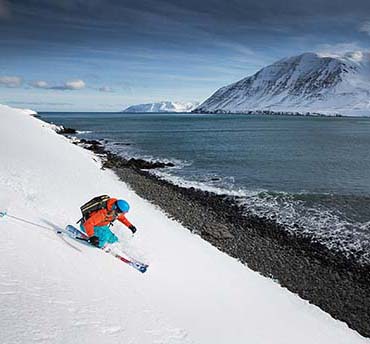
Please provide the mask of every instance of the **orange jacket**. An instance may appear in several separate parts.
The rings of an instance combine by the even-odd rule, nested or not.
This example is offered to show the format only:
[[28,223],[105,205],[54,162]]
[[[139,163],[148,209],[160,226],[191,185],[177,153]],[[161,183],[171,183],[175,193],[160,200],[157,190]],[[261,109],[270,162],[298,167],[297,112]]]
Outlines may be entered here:
[[122,223],[128,227],[132,226],[129,220],[122,213],[116,216],[112,208],[117,199],[111,197],[107,202],[107,209],[103,209],[93,212],[87,220],[82,224],[88,236],[90,237],[94,235],[94,226],[105,226],[117,219]]

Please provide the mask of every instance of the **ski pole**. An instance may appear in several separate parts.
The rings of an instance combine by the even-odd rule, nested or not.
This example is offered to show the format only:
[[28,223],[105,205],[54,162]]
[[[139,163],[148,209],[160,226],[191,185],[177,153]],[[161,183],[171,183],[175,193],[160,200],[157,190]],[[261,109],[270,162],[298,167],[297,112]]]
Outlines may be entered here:
[[41,225],[42,224],[38,224],[25,219],[8,214],[6,211],[0,211],[0,218],[2,218],[6,216],[25,223],[45,229],[49,229],[47,230],[53,229],[53,228]]

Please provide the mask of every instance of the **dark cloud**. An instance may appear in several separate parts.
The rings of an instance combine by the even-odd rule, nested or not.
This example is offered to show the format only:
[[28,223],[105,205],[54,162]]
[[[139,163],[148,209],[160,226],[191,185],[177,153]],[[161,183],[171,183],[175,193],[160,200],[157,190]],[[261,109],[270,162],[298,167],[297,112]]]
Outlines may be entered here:
[[318,0],[231,0],[227,1],[221,0],[140,0],[20,0],[7,2],[0,0],[0,18],[2,5],[12,14],[11,20],[0,21],[0,43],[2,47],[2,57],[7,58],[26,50],[30,54],[44,54],[49,56],[72,55],[77,51],[100,50],[101,56],[120,47],[133,51],[133,49],[171,50],[203,55],[205,50],[219,51],[223,49],[237,49],[248,46],[253,52],[265,49],[277,50],[289,40],[294,40],[298,50],[303,41],[308,45],[319,37],[320,43],[330,43],[334,40],[349,41],[367,38],[366,30],[370,8],[370,0],[332,0],[328,1]]
[[[56,39],[67,40],[71,42],[82,43],[94,37],[88,34],[92,32],[97,34],[96,38],[103,37],[108,41],[116,39],[123,39],[128,42],[136,39],[147,40],[153,37],[168,39],[175,36],[180,37],[188,36],[195,32],[199,33],[220,35],[228,37],[238,34],[265,32],[273,28],[287,29],[299,31],[303,30],[310,31],[315,27],[302,27],[307,21],[332,20],[361,19],[365,20],[370,12],[370,0],[332,0],[328,1],[316,0],[262,0],[258,1],[252,0],[208,0],[201,1],[190,0],[186,1],[174,0],[146,0],[142,1],[122,0],[19,0],[10,3],[14,21],[21,25],[27,26],[30,31],[40,36],[48,34],[51,40]],[[67,32],[72,32],[76,34],[65,37],[61,34]]]
[[134,15],[147,14],[158,15],[171,18],[176,15],[181,15],[181,18],[189,20],[191,16],[216,17],[222,21],[238,21],[253,20],[258,21],[262,18],[275,17],[294,17],[312,15],[318,16],[322,15],[333,16],[352,13],[362,14],[370,8],[369,0],[332,0],[328,1],[318,0],[283,0],[279,1],[273,0],[231,0],[227,1],[219,0],[189,0],[185,1],[181,0],[81,0],[18,0],[11,2],[11,7],[19,12],[26,9],[31,10],[31,14],[44,13],[53,14],[54,18],[58,17],[67,20],[74,17],[79,18],[103,19],[111,20],[116,18],[127,19]]
[[[79,23],[82,27],[93,22],[102,24],[106,21],[117,23],[144,24],[148,20],[149,26],[160,19],[165,26],[167,20],[177,20],[195,26],[201,27],[210,23],[221,25],[225,23],[237,25],[251,22],[258,23],[272,19],[276,22],[295,21],[301,18],[313,16],[317,17],[324,16],[331,18],[344,15],[365,16],[369,13],[370,5],[369,0],[332,0],[328,1],[318,0],[283,0],[279,1],[273,0],[231,0],[227,1],[221,0],[184,0],[68,0],[20,0],[10,2],[10,7],[16,15],[23,15],[27,13],[32,17],[38,17],[43,20],[62,21],[66,23]],[[1,0],[0,4],[6,2]]]
[[9,3],[5,0],[0,0],[0,20],[9,19],[10,17],[10,12]]

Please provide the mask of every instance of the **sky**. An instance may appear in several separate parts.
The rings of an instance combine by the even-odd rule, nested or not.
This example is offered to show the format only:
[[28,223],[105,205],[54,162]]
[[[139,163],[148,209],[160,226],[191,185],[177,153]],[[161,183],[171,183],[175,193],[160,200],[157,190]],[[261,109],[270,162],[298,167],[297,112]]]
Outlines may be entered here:
[[30,108],[40,111],[119,111],[130,105],[165,100],[185,102],[195,101],[202,102],[219,88],[253,74],[261,68],[282,58],[310,51],[328,54],[339,54],[349,51],[370,50],[370,0],[223,0],[53,0],[0,0],[0,103],[12,106]]

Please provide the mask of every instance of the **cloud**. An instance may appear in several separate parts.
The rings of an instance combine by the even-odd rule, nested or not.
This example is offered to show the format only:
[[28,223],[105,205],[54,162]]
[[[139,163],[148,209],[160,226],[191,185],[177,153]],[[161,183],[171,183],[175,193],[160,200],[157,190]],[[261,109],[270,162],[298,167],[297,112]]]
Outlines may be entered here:
[[370,35],[370,21],[366,21],[362,23],[361,23],[358,29],[361,32],[368,33],[366,34]]
[[59,102],[37,102],[19,101],[8,101],[7,104],[12,105],[16,105],[31,106],[35,105],[37,106],[41,105],[62,106],[69,106],[73,105],[73,103]]
[[114,91],[111,87],[107,86],[103,86],[98,89],[100,92],[114,92]]
[[80,90],[86,87],[86,83],[82,80],[78,79],[64,82],[62,85],[51,85],[47,82],[43,80],[39,80],[35,81],[30,84],[32,87],[37,88],[55,90]]
[[335,57],[344,55],[345,53],[359,51],[364,50],[364,48],[360,46],[357,42],[344,42],[346,43],[328,44],[322,44],[317,46],[316,52],[322,56]]
[[15,76],[1,76],[0,79],[0,85],[1,85],[12,88],[20,87],[22,84],[23,83],[23,79],[21,77]]
[[42,80],[37,80],[39,81],[35,81],[30,84],[32,87],[46,89],[50,89],[51,87],[47,82]]
[[59,86],[53,86],[52,89],[63,90],[80,90],[84,88],[85,88],[86,85],[84,81],[79,79],[75,80],[73,80],[65,82],[63,85]]

